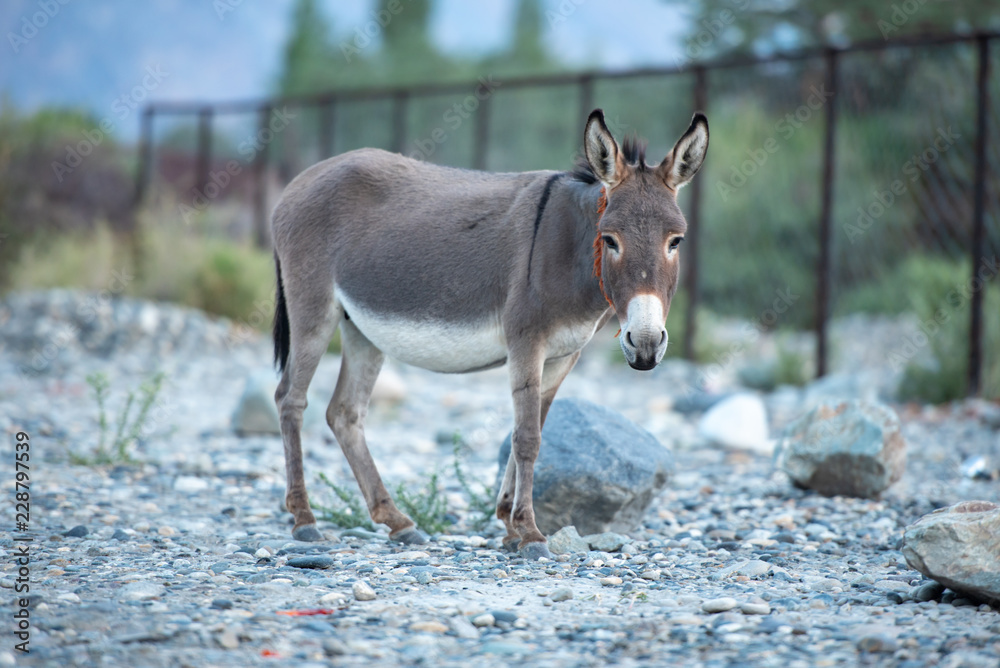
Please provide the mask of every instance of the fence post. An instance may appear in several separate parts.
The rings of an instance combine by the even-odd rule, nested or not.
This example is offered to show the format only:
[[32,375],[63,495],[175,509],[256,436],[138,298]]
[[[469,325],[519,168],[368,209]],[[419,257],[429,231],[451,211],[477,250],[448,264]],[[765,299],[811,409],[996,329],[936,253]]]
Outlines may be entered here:
[[[976,275],[984,260],[984,226],[985,184],[987,176],[986,148],[988,139],[987,115],[989,102],[989,37],[980,34],[977,38],[978,56],[977,89],[977,109],[975,151],[975,166],[973,202],[974,206],[972,226],[971,259],[972,285],[975,285]],[[984,285],[982,289],[974,290],[971,298],[970,331],[967,376],[967,391],[969,395],[979,394],[981,386],[982,349],[982,309]]]
[[203,195],[208,182],[211,160],[212,128],[213,108],[208,106],[202,108],[199,114],[196,178],[195,186]]
[[[269,149],[269,142],[262,142],[262,146],[255,156],[254,167],[254,243],[258,248],[265,249],[269,247],[269,241],[267,213],[267,168]],[[258,137],[266,136],[263,131],[268,129],[268,124],[271,114],[271,106],[263,105],[259,110],[259,126]]]
[[485,170],[487,165],[491,102],[492,92],[482,99],[476,115],[474,130],[473,165],[473,169],[480,170]]
[[831,96],[826,108],[821,194],[821,207],[818,232],[819,252],[816,281],[816,309],[815,326],[817,343],[816,352],[816,371],[817,377],[825,376],[827,369],[827,327],[829,313],[832,247],[831,230],[832,196],[834,186],[835,146],[835,135],[837,120],[838,51],[834,49],[827,49],[825,59],[826,68],[825,85]]
[[138,159],[133,206],[138,207],[142,202],[151,177],[151,173],[153,130],[154,109],[151,105],[144,108],[141,119],[140,136],[138,151]]
[[320,106],[319,121],[319,145],[321,153],[320,160],[323,160],[334,155],[335,119],[335,111],[336,99],[332,98],[323,101]]
[[393,122],[392,150],[401,154],[405,152],[407,116],[407,112],[409,93],[406,91],[398,91],[393,96],[392,124]]
[[[685,318],[685,330],[683,334],[683,354],[686,359],[694,361],[696,354],[694,342],[697,331],[696,322],[699,299],[699,241],[701,217],[702,181],[705,177],[693,179],[690,189],[690,206],[688,219],[688,228],[685,239],[687,246],[685,254],[685,278],[684,282],[688,297]],[[695,110],[704,112],[707,104],[707,75],[704,67],[698,65],[694,70],[694,80],[693,101]]]

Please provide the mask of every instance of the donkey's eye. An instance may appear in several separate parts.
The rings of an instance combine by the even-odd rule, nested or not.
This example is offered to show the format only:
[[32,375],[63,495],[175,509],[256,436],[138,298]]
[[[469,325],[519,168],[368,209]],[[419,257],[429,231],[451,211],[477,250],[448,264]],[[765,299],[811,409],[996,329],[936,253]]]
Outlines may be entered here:
[[613,251],[618,251],[619,247],[617,241],[613,237],[608,235],[604,235],[603,240],[609,249]]
[[670,241],[669,248],[674,251],[680,244],[683,240],[683,237],[675,237]]

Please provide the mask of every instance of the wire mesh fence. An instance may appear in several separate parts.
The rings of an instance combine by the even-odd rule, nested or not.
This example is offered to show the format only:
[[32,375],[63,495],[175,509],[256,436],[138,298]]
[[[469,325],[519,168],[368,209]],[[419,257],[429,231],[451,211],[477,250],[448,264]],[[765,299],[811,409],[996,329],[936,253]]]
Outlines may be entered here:
[[158,199],[176,206],[181,219],[268,245],[267,214],[281,190],[299,171],[327,157],[361,147],[380,147],[434,163],[496,171],[570,168],[580,151],[583,122],[592,107],[602,107],[616,137],[631,133],[648,138],[650,161],[665,156],[696,108],[705,108],[712,125],[712,151],[701,176],[680,196],[690,227],[681,302],[686,314],[682,345],[687,356],[695,356],[697,319],[703,311],[749,319],[761,329],[812,329],[816,334],[816,372],[821,375],[834,351],[825,343],[829,317],[861,312],[916,315],[912,327],[892,350],[890,363],[908,365],[916,359],[933,359],[961,389],[1000,396],[1000,280],[995,280],[1000,245],[1000,76],[1000,50],[996,34],[873,43],[759,59],[735,60],[682,68],[497,80],[490,74],[470,83],[333,92],[317,96],[219,104],[157,104],[145,109],[136,201]]

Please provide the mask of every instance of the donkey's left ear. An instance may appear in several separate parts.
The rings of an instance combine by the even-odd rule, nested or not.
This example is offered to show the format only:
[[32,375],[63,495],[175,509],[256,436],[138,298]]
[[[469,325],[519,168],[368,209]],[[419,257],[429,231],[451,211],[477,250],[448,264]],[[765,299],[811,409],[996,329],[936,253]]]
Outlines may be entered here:
[[657,168],[657,173],[667,186],[675,190],[687,184],[701,168],[707,152],[709,141],[709,131],[707,118],[701,112],[695,112],[690,127],[678,141],[672,151]]

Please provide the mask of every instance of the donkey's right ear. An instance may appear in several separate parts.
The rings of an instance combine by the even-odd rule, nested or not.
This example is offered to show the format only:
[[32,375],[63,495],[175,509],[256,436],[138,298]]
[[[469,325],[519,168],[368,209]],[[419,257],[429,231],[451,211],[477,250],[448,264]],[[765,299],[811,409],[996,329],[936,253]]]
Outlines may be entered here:
[[610,189],[617,185],[623,179],[625,166],[617,143],[606,125],[602,109],[595,109],[590,115],[586,125],[584,141],[584,149],[587,162],[597,178]]

